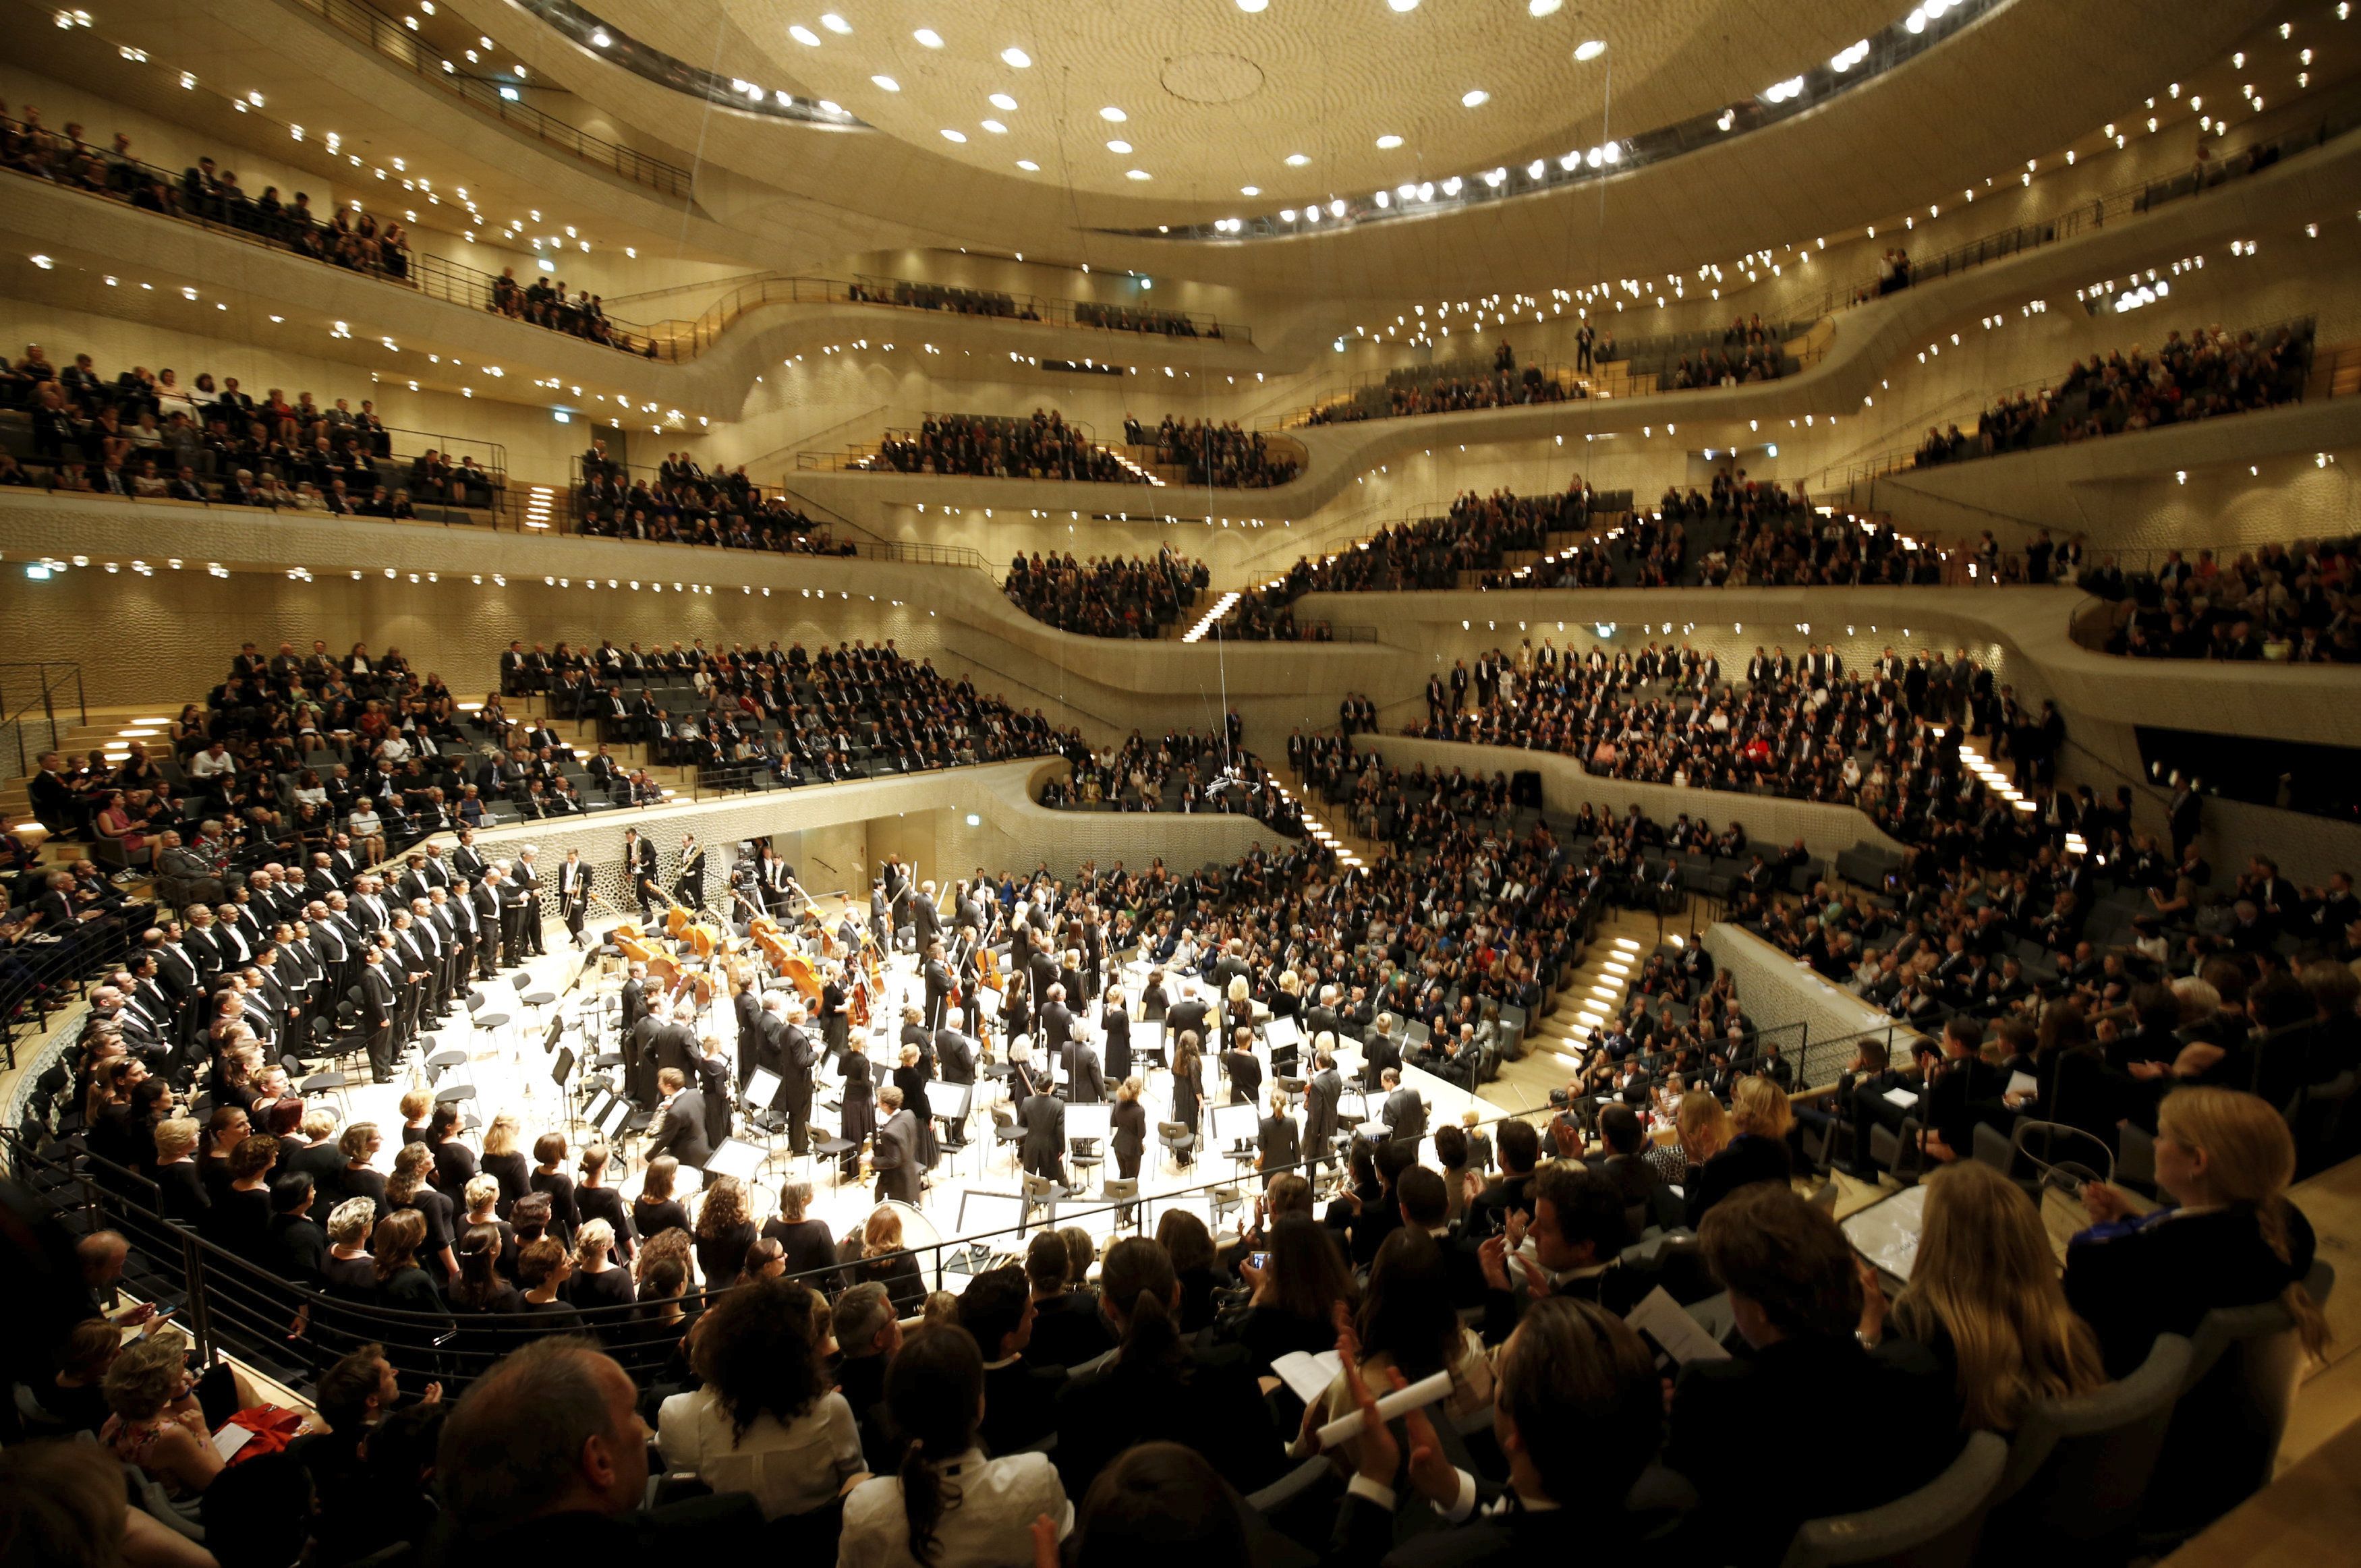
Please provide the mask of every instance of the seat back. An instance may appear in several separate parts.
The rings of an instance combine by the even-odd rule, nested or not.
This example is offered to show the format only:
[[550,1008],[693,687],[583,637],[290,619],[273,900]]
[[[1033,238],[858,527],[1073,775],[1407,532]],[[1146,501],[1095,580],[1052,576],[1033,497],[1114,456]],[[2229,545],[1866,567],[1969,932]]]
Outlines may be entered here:
[[2146,1362],[2129,1376],[2081,1397],[2037,1402],[2028,1412],[2013,1442],[1997,1494],[2001,1499],[1987,1525],[1987,1554],[2004,1558],[2011,1549],[2036,1551],[2049,1541],[2090,1546],[2126,1541],[2155,1470],[2173,1410],[2187,1379],[2193,1352],[2188,1339],[2169,1334],[2158,1336]]
[[[2191,1337],[2191,1363],[2137,1524],[2142,1541],[2165,1546],[2184,1540],[2237,1506],[2270,1481],[2304,1358],[2294,1321],[2281,1300],[2211,1311]],[[2334,1287],[2334,1268],[2319,1261],[2305,1283],[2319,1301]]]
[[1798,1529],[1784,1560],[1784,1568],[1833,1568],[1846,1564],[1875,1564],[1889,1568],[1968,1568],[1976,1552],[1993,1493],[2007,1459],[2007,1443],[1994,1433],[1972,1432],[1951,1464],[1925,1486],[1874,1509],[1805,1521]]

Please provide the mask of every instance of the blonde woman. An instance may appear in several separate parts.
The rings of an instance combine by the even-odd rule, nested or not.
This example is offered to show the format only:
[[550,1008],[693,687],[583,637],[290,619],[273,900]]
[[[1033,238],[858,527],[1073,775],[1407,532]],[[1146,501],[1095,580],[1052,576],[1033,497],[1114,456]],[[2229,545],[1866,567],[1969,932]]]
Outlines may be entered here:
[[1733,1091],[1731,1111],[1725,1116],[1710,1094],[1699,1090],[1684,1098],[1679,1124],[1684,1147],[1690,1146],[1691,1105],[1714,1102],[1712,1115],[1698,1112],[1701,1122],[1713,1124],[1717,1145],[1705,1159],[1697,1160],[1697,1147],[1690,1147],[1690,1157],[1703,1168],[1686,1187],[1689,1203],[1688,1222],[1693,1228],[1715,1204],[1739,1188],[1758,1181],[1786,1181],[1792,1174],[1785,1135],[1793,1119],[1785,1093],[1767,1078],[1754,1076],[1741,1080]]
[[531,1190],[530,1166],[522,1147],[521,1124],[513,1113],[502,1113],[493,1116],[484,1131],[479,1169],[496,1179],[499,1187],[498,1212],[504,1220],[514,1202]]
[[603,1308],[628,1309],[635,1299],[630,1271],[615,1263],[611,1256],[617,1235],[612,1224],[603,1217],[586,1220],[577,1236],[573,1277],[569,1282],[569,1299],[577,1310],[588,1315]]
[[2136,1216],[2122,1190],[2094,1183],[2084,1187],[2083,1201],[2095,1223],[2070,1242],[2064,1277],[2066,1299],[2098,1334],[2107,1372],[2119,1378],[2141,1365],[2158,1333],[2190,1334],[2208,1310],[2280,1300],[2293,1316],[2306,1354],[2321,1359],[2329,1343],[2327,1324],[2302,1283],[2313,1262],[2314,1236],[2310,1222],[2285,1196],[2295,1168],[2294,1143],[2279,1113],[2257,1096],[2213,1086],[2177,1089],[2160,1103],[2154,1157],[2157,1185],[2180,1206]]
[[1965,1430],[2015,1432],[2034,1403],[2086,1394],[2107,1381],[2095,1333],[2070,1308],[2039,1211],[2021,1189],[1991,1165],[1964,1161],[1938,1168],[1929,1179],[1920,1240],[1907,1287],[1888,1308],[1873,1268],[1861,1265],[1864,1299],[1861,1338],[1872,1346],[1887,1333],[1914,1341],[1953,1367]]

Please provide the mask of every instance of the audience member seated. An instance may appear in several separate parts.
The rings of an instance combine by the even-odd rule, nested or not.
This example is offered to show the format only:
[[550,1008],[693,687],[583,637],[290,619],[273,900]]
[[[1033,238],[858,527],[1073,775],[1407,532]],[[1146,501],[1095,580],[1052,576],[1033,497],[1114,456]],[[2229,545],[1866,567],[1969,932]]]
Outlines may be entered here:
[[885,437],[877,453],[849,465],[854,470],[1138,484],[1149,484],[1148,474],[1101,444],[1081,426],[1069,423],[1060,412],[1038,410],[1030,418],[929,413],[917,432]]
[[2145,658],[2197,658],[2303,663],[2361,663],[2361,630],[2355,626],[2349,603],[2361,568],[2361,541],[2346,538],[2261,546],[2224,565],[2211,550],[2197,550],[2193,562],[2175,548],[2155,572],[2125,578],[2109,556],[2083,580],[2083,587],[2103,597],[2125,601],[2104,646],[2107,652]]
[[2306,1353],[2317,1358],[2326,1344],[2327,1325],[2302,1283],[2312,1266],[2315,1242],[2309,1220],[2284,1196],[2294,1173],[2295,1147],[2283,1118],[2263,1100],[2227,1089],[2201,1086],[2175,1090],[2160,1105],[2155,1146],[2157,1184],[2173,1205],[2140,1213],[2120,1188],[2086,1185],[2083,1202],[2097,1223],[2075,1236],[2069,1247],[2064,1282],[2067,1299],[2097,1333],[2109,1375],[2121,1377],[2138,1367],[2159,1333],[2191,1334],[2207,1310],[2281,1300],[2296,1320]]
[[1963,435],[1958,426],[1928,431],[1913,461],[1917,468],[2276,406],[2300,398],[2311,365],[2313,323],[2305,322],[2234,334],[2218,326],[2170,331],[2154,356],[2136,345],[2128,353],[2094,354],[2073,367],[2055,389],[2009,395],[1979,415],[1974,435]]
[[828,1387],[821,1363],[823,1298],[796,1281],[768,1279],[722,1290],[690,1332],[690,1363],[704,1386],[664,1401],[657,1424],[657,1443],[669,1468],[694,1472],[717,1492],[751,1494],[767,1519],[823,1508],[866,1475],[855,1417],[844,1396]]
[[782,553],[818,554],[853,554],[854,545],[835,543],[827,531],[780,495],[767,495],[749,479],[742,465],[730,471],[708,475],[687,453],[667,454],[652,486],[644,469],[636,474],[607,455],[604,440],[598,440],[582,455],[573,496],[577,532],[586,535]]
[[1271,452],[1261,431],[1246,432],[1234,422],[1223,425],[1208,422],[1178,420],[1168,414],[1158,426],[1144,426],[1126,414],[1124,437],[1127,445],[1153,447],[1155,466],[1182,467],[1188,485],[1232,488],[1260,488],[1288,483],[1301,468],[1295,458]]
[[259,401],[241,389],[237,378],[200,374],[184,388],[172,370],[133,366],[106,380],[86,353],[61,372],[37,343],[13,367],[0,360],[0,408],[24,412],[31,421],[34,455],[27,468],[8,467],[24,485],[37,473],[49,489],[315,511],[331,515],[391,519],[413,516],[416,505],[448,504],[482,510],[496,506],[506,479],[474,457],[430,448],[406,462],[393,452],[393,434],[366,398],[356,412],[342,397],[324,411],[304,391],[291,404],[280,389],[269,389]]
[[1009,598],[1028,615],[1060,630],[1092,637],[1160,638],[1211,581],[1204,563],[1180,556],[1165,546],[1153,560],[1093,557],[1085,566],[1071,554],[1045,561],[1038,553],[1013,557],[1003,587]]
[[[1748,1186],[1716,1206],[1698,1235],[1704,1261],[1728,1291],[1735,1322],[1752,1354],[1725,1360],[1695,1360],[1683,1366],[1671,1396],[1664,1460],[1697,1487],[1703,1505],[1692,1520],[1713,1561],[1743,1564],[1777,1563],[1798,1524],[1807,1519],[1857,1511],[1899,1497],[1933,1479],[1953,1458],[1961,1439],[1956,1398],[1943,1365],[1916,1343],[1894,1339],[1869,1351],[1858,1339],[1864,1297],[1850,1247],[1836,1221],[1780,1183]],[[1790,1453],[1836,1453],[1858,1438],[1867,1420],[1876,1432],[1877,1464],[1792,1465],[1766,1463],[1760,1445],[1763,1431],[1776,1431]]]

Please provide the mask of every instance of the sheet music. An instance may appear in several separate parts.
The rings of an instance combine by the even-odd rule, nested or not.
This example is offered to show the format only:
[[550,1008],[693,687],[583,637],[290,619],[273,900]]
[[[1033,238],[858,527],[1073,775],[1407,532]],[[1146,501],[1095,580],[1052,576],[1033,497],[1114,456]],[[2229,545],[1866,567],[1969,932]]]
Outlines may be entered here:
[[1260,1117],[1258,1108],[1251,1103],[1213,1106],[1211,1113],[1213,1141],[1216,1152],[1238,1143],[1253,1146],[1258,1137]]
[[743,1095],[744,1102],[754,1107],[766,1110],[774,1103],[782,1087],[781,1078],[770,1069],[757,1067],[751,1071]]
[[1293,1016],[1270,1016],[1265,1025],[1265,1039],[1270,1049],[1275,1052],[1300,1047],[1301,1042],[1301,1031],[1297,1018]]
[[1065,1113],[1066,1133],[1070,1143],[1084,1139],[1094,1139],[1103,1144],[1111,1138],[1112,1103],[1098,1102],[1068,1104]]

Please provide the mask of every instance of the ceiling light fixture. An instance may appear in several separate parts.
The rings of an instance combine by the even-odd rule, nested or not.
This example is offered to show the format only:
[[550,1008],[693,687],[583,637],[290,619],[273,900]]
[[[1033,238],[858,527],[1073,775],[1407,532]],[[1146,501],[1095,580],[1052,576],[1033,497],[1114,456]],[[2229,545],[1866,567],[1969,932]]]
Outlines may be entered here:
[[1299,152],[1289,155],[1284,161],[1288,166],[1300,168],[1306,165],[1311,161],[1308,156]]
[[881,89],[889,93],[897,93],[901,90],[897,82],[890,76],[880,74],[872,76],[871,81]]
[[1019,159],[1016,166],[1028,172],[1038,172],[1039,169],[1038,163],[1029,159]]
[[1260,192],[1260,187],[1252,185],[1241,187],[1241,194],[1249,197],[1258,196]]
[[791,27],[788,30],[791,38],[804,46],[815,48],[819,47],[822,39],[809,28],[799,24]]
[[1003,92],[991,94],[988,101],[994,106],[1004,111],[1014,112],[1018,107],[1017,101]]
[[1007,128],[1004,124],[996,120],[987,119],[981,122],[982,127],[988,132],[994,134],[1006,134]]
[[1126,170],[1126,177],[1132,181],[1148,181],[1151,177],[1148,171],[1137,169]]
[[1259,14],[1268,8],[1268,0],[1236,0],[1237,6],[1241,11],[1250,14]]
[[940,49],[944,47],[944,40],[940,35],[932,28],[921,27],[914,30],[913,37],[919,44],[929,49]]
[[1585,62],[1597,59],[1605,52],[1608,46],[1602,39],[1586,39],[1577,45],[1572,54],[1576,60]]
[[1129,154],[1133,149],[1132,144],[1120,139],[1111,139],[1105,145],[1109,151],[1118,154]]
[[1380,149],[1390,150],[1403,146],[1403,139],[1400,135],[1387,134],[1377,138],[1375,145]]
[[849,35],[852,30],[851,24],[840,15],[831,12],[822,15],[819,19],[823,27],[833,32],[842,35]]
[[1031,57],[1023,49],[1013,46],[1003,50],[1000,57],[1004,62],[1016,69],[1028,69],[1033,62]]
[[945,127],[939,133],[947,139],[956,143],[964,143],[969,139],[964,133],[953,128]]
[[1108,105],[1099,111],[1102,119],[1111,123],[1124,123],[1128,119],[1126,112],[1117,106]]
[[1554,14],[1562,8],[1563,0],[1529,0],[1528,6],[1529,13],[1536,18],[1544,17]]
[[1490,95],[1488,92],[1478,89],[1470,91],[1463,94],[1461,101],[1464,107],[1473,109],[1480,106],[1488,101]]
[[1417,8],[1421,0],[1387,0],[1389,8],[1398,13],[1407,13]]

